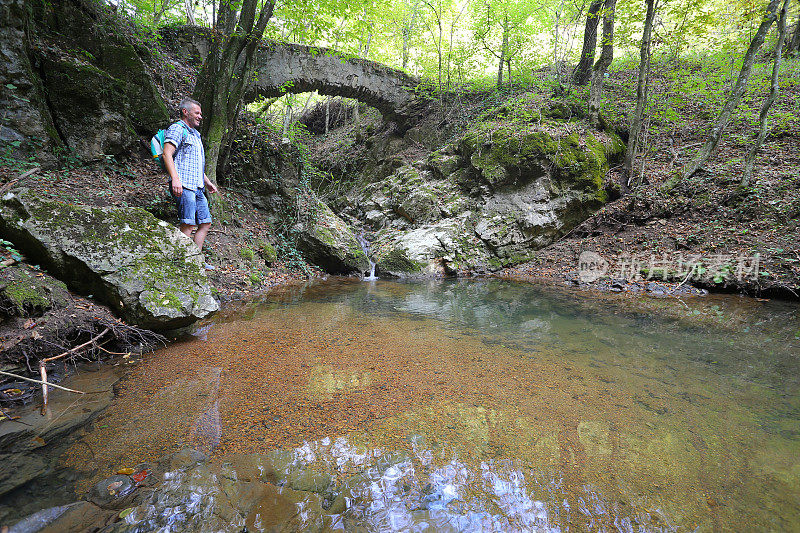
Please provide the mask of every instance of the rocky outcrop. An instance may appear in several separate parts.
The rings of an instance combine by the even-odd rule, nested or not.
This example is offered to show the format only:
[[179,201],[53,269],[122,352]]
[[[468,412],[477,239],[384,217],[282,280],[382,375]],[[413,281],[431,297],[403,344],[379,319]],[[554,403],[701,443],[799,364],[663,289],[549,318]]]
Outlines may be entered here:
[[588,217],[607,201],[608,195],[603,181],[612,159],[623,152],[624,146],[616,135],[579,128],[575,123],[569,128],[539,128],[527,126],[522,130],[493,123],[478,123],[454,142],[420,160],[394,168],[388,176],[353,190],[342,211],[343,216],[354,222],[358,221],[375,232],[374,257],[378,273],[402,277],[443,276],[460,272],[480,272],[496,270],[528,259],[532,252],[549,244]]
[[70,205],[55,201],[39,201],[34,194],[23,191],[16,194],[8,193],[0,202],[0,235],[11,241],[32,260],[42,265],[75,292],[92,295],[110,307],[128,323],[155,330],[171,329],[185,326],[216,311],[219,307],[211,294],[203,266],[202,255],[195,245],[174,227],[139,209],[102,208]]
[[0,0],[2,27],[0,34],[0,79],[5,87],[0,100],[3,108],[9,110],[0,127],[0,140],[21,155],[29,154],[45,160],[52,159],[54,146],[65,147],[81,159],[90,160],[131,151],[141,134],[152,134],[169,120],[166,106],[141,55],[147,56],[146,48],[136,49],[134,42],[107,7],[80,0],[72,2],[48,2],[37,0]]
[[12,156],[19,157],[37,156],[41,160],[48,163],[54,160],[52,150],[61,143],[48,111],[39,79],[34,73],[29,57],[28,41],[25,37],[27,14],[24,0],[0,0],[0,85],[4,88],[0,93],[0,107],[3,111],[3,115],[0,119],[0,145],[8,150]]
[[298,197],[299,219],[292,232],[297,237],[297,246],[309,262],[319,266],[327,272],[337,274],[363,273],[370,268],[368,259],[351,228],[326,205],[310,192]]

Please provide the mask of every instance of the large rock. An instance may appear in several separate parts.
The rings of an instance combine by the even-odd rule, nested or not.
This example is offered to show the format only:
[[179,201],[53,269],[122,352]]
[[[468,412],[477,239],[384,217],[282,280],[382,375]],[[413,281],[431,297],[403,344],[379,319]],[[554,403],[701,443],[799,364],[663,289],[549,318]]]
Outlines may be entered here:
[[103,208],[71,205],[55,201],[40,200],[32,193],[23,191],[16,194],[8,193],[0,202],[0,234],[10,240],[34,261],[38,262],[77,293],[91,294],[108,305],[128,322],[149,329],[162,330],[183,327],[218,310],[218,305],[212,296],[203,266],[203,256],[196,246],[176,228],[140,209]]
[[459,146],[459,155],[470,163],[471,169],[468,182],[461,175],[462,183],[481,199],[482,205],[475,227],[476,233],[502,264],[517,263],[525,259],[530,252],[545,246],[588,217],[605,203],[608,197],[603,185],[603,179],[609,168],[608,158],[622,151],[623,146],[616,136],[586,132],[582,136],[575,133],[558,138],[543,130],[522,133],[503,127],[485,131],[478,130],[465,136]]
[[309,262],[319,266],[329,273],[344,274],[357,272],[362,273],[370,269],[368,259],[351,228],[324,203],[311,193],[307,193],[298,197],[299,219],[293,230],[297,236],[297,246]]
[[149,69],[139,56],[129,33],[116,27],[124,23],[101,5],[83,0],[56,3],[39,0],[30,0],[31,19],[29,32],[32,43],[31,54],[38,66],[37,74],[44,89],[54,123],[62,139],[75,154],[84,159],[96,159],[111,154],[118,154],[132,149],[139,138],[138,133],[150,135],[169,121],[168,111],[156,87]]
[[0,0],[0,82],[4,87],[0,94],[0,108],[5,111],[0,126],[0,145],[6,145],[16,156],[33,156],[46,163],[55,162],[54,147],[66,147],[82,159],[97,159],[127,151],[135,146],[141,134],[151,134],[168,122],[169,118],[166,106],[152,78],[151,72],[140,56],[148,53],[145,47],[135,48],[131,32],[121,31],[119,27],[122,23],[109,8],[91,1],[51,2],[40,0]]
[[29,59],[28,41],[25,37],[27,14],[24,0],[0,0],[0,84],[3,88],[0,92],[0,109],[4,110],[0,123],[0,144],[10,151],[13,156],[22,157],[34,155],[46,162],[55,161],[51,154],[54,147],[59,145],[60,141],[47,109],[39,78],[35,75]]
[[403,278],[420,278],[443,277],[456,273],[462,264],[468,263],[473,269],[482,264],[484,269],[488,258],[481,248],[480,243],[473,235],[470,226],[469,215],[458,218],[450,218],[431,225],[427,225],[407,231],[383,231],[378,233],[375,257],[377,274]]

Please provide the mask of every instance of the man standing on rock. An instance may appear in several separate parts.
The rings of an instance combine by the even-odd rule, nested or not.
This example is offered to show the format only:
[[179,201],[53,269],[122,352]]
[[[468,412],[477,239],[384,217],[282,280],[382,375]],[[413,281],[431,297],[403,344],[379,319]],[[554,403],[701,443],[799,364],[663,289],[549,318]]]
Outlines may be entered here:
[[198,128],[202,119],[201,105],[196,101],[185,97],[180,103],[179,110],[181,119],[166,130],[163,152],[163,160],[170,179],[170,191],[178,207],[178,217],[180,221],[180,231],[193,240],[201,251],[212,222],[208,201],[204,194],[205,186],[212,193],[217,193],[217,188],[207,177],[204,171],[205,163],[204,149]]

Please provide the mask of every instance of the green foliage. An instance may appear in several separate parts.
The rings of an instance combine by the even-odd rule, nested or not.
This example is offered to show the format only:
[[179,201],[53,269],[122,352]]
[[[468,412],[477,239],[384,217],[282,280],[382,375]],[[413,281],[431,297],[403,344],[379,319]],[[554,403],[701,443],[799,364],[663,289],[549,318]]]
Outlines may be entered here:
[[260,285],[263,281],[264,275],[260,270],[254,270],[249,273],[248,277],[251,283],[256,286]]
[[4,264],[7,259],[6,258],[10,259],[14,262],[22,261],[22,256],[20,252],[14,247],[13,243],[7,240],[0,238],[0,260],[0,268],[5,268],[9,264]]
[[258,248],[259,252],[264,260],[268,264],[272,264],[276,261],[278,256],[275,247],[271,244],[265,241],[263,241],[258,244]]
[[284,267],[291,271],[301,271],[307,275],[311,275],[311,271],[301,252],[297,249],[296,242],[287,235],[279,234],[276,249],[278,260],[282,263]]

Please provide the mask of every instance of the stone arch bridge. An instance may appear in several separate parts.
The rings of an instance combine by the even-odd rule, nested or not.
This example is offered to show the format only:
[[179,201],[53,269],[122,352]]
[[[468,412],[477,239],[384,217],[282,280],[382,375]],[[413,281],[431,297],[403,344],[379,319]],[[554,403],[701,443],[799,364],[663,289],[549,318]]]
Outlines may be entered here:
[[[388,119],[397,123],[402,128],[408,127],[426,109],[426,101],[418,97],[414,91],[420,82],[418,78],[376,62],[357,58],[346,57],[330,49],[264,40],[259,48],[255,61],[255,75],[244,97],[249,103],[259,97],[274,97],[289,93],[299,93],[315,91],[325,95],[346,97],[356,99],[377,109]],[[210,48],[210,39],[205,29],[194,27],[170,28],[164,32],[165,42],[183,59],[198,59],[206,57]]]

